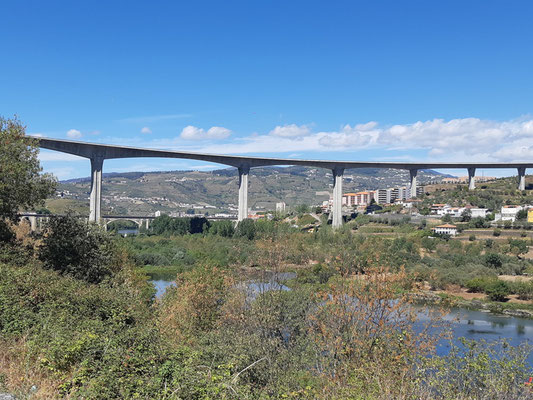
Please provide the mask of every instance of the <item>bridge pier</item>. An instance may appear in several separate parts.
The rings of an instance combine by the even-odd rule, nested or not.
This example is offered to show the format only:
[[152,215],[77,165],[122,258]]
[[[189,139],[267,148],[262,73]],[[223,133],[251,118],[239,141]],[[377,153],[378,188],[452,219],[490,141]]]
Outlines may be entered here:
[[476,168],[471,167],[473,168],[468,168],[468,174],[469,190],[474,190],[475,188],[475,176]]
[[149,219],[145,219],[145,227],[148,231],[149,227],[149,223],[150,221]]
[[248,218],[248,182],[249,170],[250,170],[249,166],[241,166],[238,168],[239,174],[239,188],[238,211],[238,220],[239,222],[247,218]]
[[340,167],[332,169],[333,175],[333,193],[332,216],[332,226],[334,230],[342,226],[342,181],[344,172],[344,168]]
[[416,169],[410,169],[410,190],[411,198],[415,198],[417,195],[417,176],[418,170]]
[[37,217],[35,216],[30,216],[28,217],[30,224],[30,228],[32,232],[36,232],[37,230]]
[[526,168],[524,167],[518,167],[518,190],[523,191],[525,190],[525,176]]
[[95,157],[90,159],[91,161],[91,181],[90,204],[90,209],[89,222],[93,222],[100,223],[101,219],[101,197],[102,175],[104,157]]

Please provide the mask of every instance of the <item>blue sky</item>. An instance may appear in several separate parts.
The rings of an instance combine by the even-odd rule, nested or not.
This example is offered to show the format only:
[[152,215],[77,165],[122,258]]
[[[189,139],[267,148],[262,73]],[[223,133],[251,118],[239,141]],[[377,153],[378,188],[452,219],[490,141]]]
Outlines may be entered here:
[[[115,1],[111,2],[31,1],[1,3],[0,41],[3,57],[0,63],[0,114],[8,118],[16,114],[27,126],[28,134],[93,142],[235,154],[272,155],[301,158],[359,160],[401,160],[530,161],[533,157],[533,1],[452,1],[439,2],[425,1],[379,1],[159,2]],[[141,170],[206,169],[219,167],[196,162],[156,159],[106,160],[104,172]],[[42,151],[43,167],[62,179],[89,175],[89,162],[68,156]],[[494,171],[477,172],[492,175]]]

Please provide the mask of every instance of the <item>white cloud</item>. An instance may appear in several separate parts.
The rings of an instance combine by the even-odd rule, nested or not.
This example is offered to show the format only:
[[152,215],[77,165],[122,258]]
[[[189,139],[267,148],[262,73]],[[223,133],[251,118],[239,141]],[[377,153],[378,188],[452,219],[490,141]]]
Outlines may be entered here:
[[[450,161],[531,161],[533,157],[533,120],[530,116],[506,121],[497,121],[469,118],[448,120],[438,119],[399,125],[381,126],[375,121],[354,125],[345,125],[339,131],[321,132],[312,132],[305,126],[290,125],[278,126],[267,134],[255,134],[225,145],[223,151],[228,154],[266,153],[359,151],[365,149],[379,149],[406,153],[415,150],[425,151],[429,160]],[[215,153],[220,152],[220,148],[213,146],[204,146],[196,150]]]
[[83,135],[82,134],[79,130],[73,129],[71,129],[66,133],[67,137],[72,138],[79,138]]
[[310,130],[308,126],[304,125],[299,126],[295,124],[289,124],[291,125],[276,126],[273,130],[269,132],[270,135],[282,137],[297,137],[306,136],[310,134]]
[[142,128],[140,132],[143,134],[151,134],[152,132],[152,130],[148,127],[146,126]]
[[221,127],[212,127],[206,131],[204,129],[189,125],[183,129],[180,135],[182,139],[191,140],[221,139],[224,139],[230,136],[231,131],[225,128]]

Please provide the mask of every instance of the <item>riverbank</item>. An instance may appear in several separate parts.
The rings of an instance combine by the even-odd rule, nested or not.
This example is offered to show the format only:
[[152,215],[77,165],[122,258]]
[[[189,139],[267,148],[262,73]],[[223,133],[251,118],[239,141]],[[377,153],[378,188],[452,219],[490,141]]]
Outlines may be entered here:
[[533,304],[492,302],[488,300],[478,298],[470,299],[466,299],[460,296],[441,291],[436,292],[430,291],[422,291],[417,293],[412,293],[412,298],[421,303],[428,304],[440,304],[452,307],[464,308],[469,310],[489,312],[496,314],[501,314],[521,318],[533,319]]

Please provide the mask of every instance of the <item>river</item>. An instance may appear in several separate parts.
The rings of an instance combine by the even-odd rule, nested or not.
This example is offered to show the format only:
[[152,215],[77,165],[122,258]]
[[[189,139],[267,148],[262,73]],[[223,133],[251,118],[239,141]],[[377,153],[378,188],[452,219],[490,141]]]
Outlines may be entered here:
[[[528,342],[533,345],[533,319],[528,319],[495,314],[487,312],[477,311],[461,308],[452,308],[444,319],[451,322],[451,326],[454,338],[464,337],[473,340],[485,340],[488,342],[500,339],[507,339],[511,345],[516,346],[522,343]],[[289,290],[291,289],[279,282],[292,277],[289,273],[276,280],[268,280],[267,282],[251,281],[248,284],[248,290],[252,295],[258,293],[274,288],[284,290]],[[174,282],[163,280],[152,281],[156,289],[156,297],[161,297],[165,291]],[[436,350],[439,355],[447,354],[449,346],[446,342],[442,342]],[[528,359],[529,365],[533,367],[533,353],[530,353]]]

